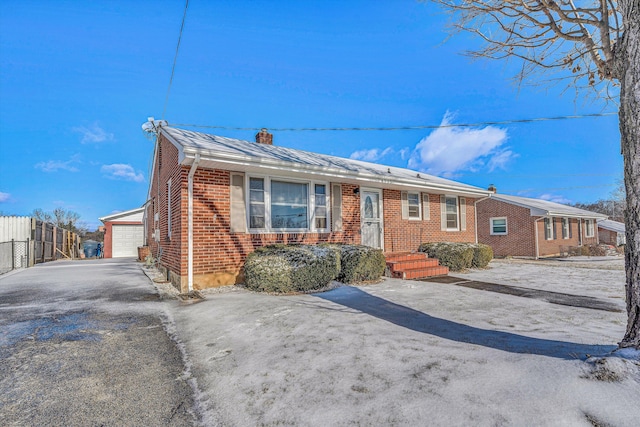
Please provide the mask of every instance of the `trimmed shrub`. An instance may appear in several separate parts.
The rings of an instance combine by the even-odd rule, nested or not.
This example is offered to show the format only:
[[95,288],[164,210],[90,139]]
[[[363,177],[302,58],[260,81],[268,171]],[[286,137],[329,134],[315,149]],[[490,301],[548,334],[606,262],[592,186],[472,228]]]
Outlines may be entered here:
[[474,255],[474,249],[471,244],[441,242],[439,243],[425,243],[421,244],[418,251],[427,253],[429,257],[436,258],[439,260],[440,264],[446,266],[452,271],[459,271],[467,269],[472,266]]
[[281,293],[298,292],[307,292],[323,288],[338,276],[340,272],[340,258],[339,253],[336,249],[325,246],[307,245],[284,245],[280,244],[267,246],[260,248],[248,256],[244,266],[245,284],[248,288],[256,291]]
[[487,245],[483,244],[475,244],[471,246],[473,247],[474,253],[472,261],[472,267],[482,269],[487,267],[489,263],[493,258],[493,251],[491,247]]
[[360,245],[335,245],[341,249],[341,271],[337,279],[343,283],[355,283],[367,281],[378,280],[384,273],[386,265],[386,261],[382,250]]

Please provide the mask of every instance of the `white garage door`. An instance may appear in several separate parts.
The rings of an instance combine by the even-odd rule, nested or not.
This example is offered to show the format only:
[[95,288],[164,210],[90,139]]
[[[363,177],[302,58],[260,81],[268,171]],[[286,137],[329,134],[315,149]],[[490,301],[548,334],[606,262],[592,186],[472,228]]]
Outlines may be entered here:
[[143,225],[113,225],[112,230],[112,258],[123,257],[138,257],[137,248],[143,245],[144,234],[143,231]]

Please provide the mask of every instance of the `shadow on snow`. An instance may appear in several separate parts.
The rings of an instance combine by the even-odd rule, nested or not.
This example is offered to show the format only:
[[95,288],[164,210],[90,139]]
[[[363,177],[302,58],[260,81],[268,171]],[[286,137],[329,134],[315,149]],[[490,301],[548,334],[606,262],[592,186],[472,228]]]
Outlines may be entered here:
[[345,286],[331,291],[313,295],[319,298],[347,307],[392,323],[411,330],[432,335],[449,340],[492,348],[513,353],[539,355],[569,360],[578,359],[585,359],[592,355],[601,355],[612,351],[618,347],[611,345],[593,345],[551,340],[529,337],[512,333],[478,328],[431,316],[422,312],[389,301],[369,294],[357,288]]

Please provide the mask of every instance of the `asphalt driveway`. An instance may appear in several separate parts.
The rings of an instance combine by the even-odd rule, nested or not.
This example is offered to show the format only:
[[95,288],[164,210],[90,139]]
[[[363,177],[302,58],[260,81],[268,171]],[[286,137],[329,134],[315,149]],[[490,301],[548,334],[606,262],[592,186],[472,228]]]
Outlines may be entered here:
[[155,425],[185,426],[194,424],[198,418],[193,409],[193,393],[180,349],[165,330],[168,323],[164,304],[138,264],[130,259],[111,260],[57,261],[0,277],[0,419],[5,426],[48,425],[67,426],[110,425],[144,426]]

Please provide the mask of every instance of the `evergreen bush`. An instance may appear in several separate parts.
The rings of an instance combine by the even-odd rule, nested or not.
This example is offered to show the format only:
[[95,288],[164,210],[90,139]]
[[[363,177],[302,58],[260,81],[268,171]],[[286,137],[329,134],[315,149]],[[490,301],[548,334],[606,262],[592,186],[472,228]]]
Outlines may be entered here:
[[474,255],[474,249],[471,244],[459,243],[440,242],[438,243],[425,243],[421,244],[418,251],[427,253],[429,257],[436,258],[439,260],[440,264],[446,266],[452,271],[461,271],[469,268],[472,266]]
[[360,245],[339,245],[341,252],[341,270],[337,280],[349,284],[377,280],[383,275],[386,265],[386,261],[382,250]]
[[284,245],[280,244],[267,246],[260,248],[248,256],[244,266],[245,284],[248,288],[256,291],[281,293],[298,292],[306,292],[320,289],[326,286],[340,274],[340,259],[339,252],[334,248],[317,245]]
[[487,267],[489,263],[493,258],[493,251],[491,247],[487,245],[483,244],[476,244],[472,245],[474,252],[472,263],[472,267],[482,269]]

